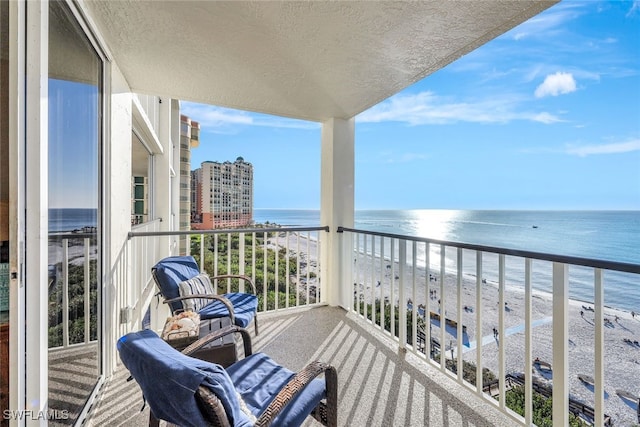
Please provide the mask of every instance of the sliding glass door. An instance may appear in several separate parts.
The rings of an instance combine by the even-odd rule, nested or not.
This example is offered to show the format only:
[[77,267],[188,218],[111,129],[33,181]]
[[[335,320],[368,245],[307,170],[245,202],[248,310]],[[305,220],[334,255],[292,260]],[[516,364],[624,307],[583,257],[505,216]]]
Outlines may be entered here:
[[48,154],[48,332],[49,362],[48,373],[49,387],[48,398],[50,411],[61,416],[52,423],[73,424],[79,417],[100,376],[100,274],[102,255],[102,202],[101,197],[103,62],[65,2],[51,1],[49,5]]

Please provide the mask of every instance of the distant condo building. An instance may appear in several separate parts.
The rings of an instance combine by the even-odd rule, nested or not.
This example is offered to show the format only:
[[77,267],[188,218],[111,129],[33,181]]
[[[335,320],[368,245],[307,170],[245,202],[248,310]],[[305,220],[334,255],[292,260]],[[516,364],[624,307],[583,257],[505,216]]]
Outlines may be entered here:
[[222,163],[209,161],[203,162],[200,168],[191,172],[191,229],[208,229],[242,227],[252,224],[253,220],[253,166],[239,156],[234,163],[227,161]]
[[[179,152],[180,160],[179,193],[179,214],[178,218],[179,224],[179,230],[190,230],[190,225],[191,211],[192,211],[190,198],[191,192],[190,186],[191,182],[190,171],[191,171],[190,158],[191,154],[190,152],[191,148],[196,148],[199,144],[199,138],[200,126],[198,122],[192,120],[184,114],[179,117],[181,122],[180,135],[180,148]],[[186,254],[189,243],[187,236],[181,236],[179,245],[180,247],[180,254]]]

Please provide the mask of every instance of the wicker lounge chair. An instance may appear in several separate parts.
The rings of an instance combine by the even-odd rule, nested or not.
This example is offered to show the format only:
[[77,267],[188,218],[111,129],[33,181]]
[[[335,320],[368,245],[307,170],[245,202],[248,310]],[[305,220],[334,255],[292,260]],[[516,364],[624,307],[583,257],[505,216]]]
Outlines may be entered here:
[[[222,275],[209,278],[206,274],[200,273],[198,265],[192,256],[171,256],[163,259],[152,268],[152,275],[164,299],[174,315],[186,309],[190,309],[200,314],[201,320],[213,319],[231,316],[231,324],[246,328],[253,318],[256,336],[258,332],[257,311],[258,301],[254,283],[248,276],[240,275]],[[242,280],[248,283],[253,293],[235,292],[218,295],[214,293],[210,282],[222,279],[235,279]]]
[[[295,427],[301,425],[308,416],[312,416],[324,425],[332,427],[337,426],[337,376],[335,368],[320,362],[312,362],[297,374],[279,365],[263,353],[252,354],[250,336],[245,330],[236,326],[230,326],[204,337],[180,352],[170,346],[151,330],[129,333],[119,340],[117,346],[122,361],[141,388],[146,401],[150,407],[150,425],[158,426],[160,419],[181,426],[269,426]],[[244,344],[245,357],[224,370],[218,365],[187,356],[202,346],[230,333],[241,333]],[[316,378],[324,372],[324,379]]]

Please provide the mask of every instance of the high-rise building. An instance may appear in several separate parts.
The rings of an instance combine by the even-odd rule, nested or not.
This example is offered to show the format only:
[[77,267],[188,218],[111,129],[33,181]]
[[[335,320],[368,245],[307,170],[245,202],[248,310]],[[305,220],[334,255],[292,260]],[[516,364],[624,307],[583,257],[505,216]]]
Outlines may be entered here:
[[[191,148],[196,148],[199,144],[199,138],[200,126],[198,122],[192,120],[184,115],[180,115],[180,145],[179,152],[180,162],[179,191],[179,213],[178,217],[179,225],[179,230],[189,230],[191,221],[191,176],[190,153]],[[187,253],[188,239],[185,235],[180,238],[180,253]]]
[[192,209],[192,229],[209,229],[248,226],[253,222],[253,167],[251,163],[245,162],[242,157],[238,157],[234,163],[227,161],[222,163],[209,161],[203,162],[200,168],[192,172],[192,198],[195,202],[195,209]]

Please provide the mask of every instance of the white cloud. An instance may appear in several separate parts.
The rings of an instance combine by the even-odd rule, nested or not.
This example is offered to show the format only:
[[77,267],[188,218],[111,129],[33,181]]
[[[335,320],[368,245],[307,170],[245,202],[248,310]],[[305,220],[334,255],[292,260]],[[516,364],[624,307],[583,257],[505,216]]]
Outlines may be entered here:
[[626,15],[626,17],[630,17],[635,15],[636,14],[640,13],[640,0],[634,0],[631,8],[629,11]]
[[640,151],[640,139],[636,139],[630,141],[624,142],[594,145],[589,145],[577,147],[578,146],[567,147],[566,153],[583,157],[590,155],[609,154],[618,154],[636,151]]
[[554,74],[547,75],[543,83],[536,88],[535,93],[535,97],[540,98],[547,96],[556,96],[569,93],[576,91],[576,83],[573,75],[569,73],[558,72]]
[[185,103],[182,103],[181,108],[181,113],[198,122],[199,122],[202,127],[210,127],[214,128],[228,124],[245,125],[251,125],[253,122],[253,118],[249,116],[246,112],[205,105]]
[[530,37],[535,36],[543,35],[547,36],[560,30],[563,30],[567,22],[575,19],[581,15],[583,6],[579,3],[564,3],[559,4],[539,15],[524,22],[505,35],[506,37],[510,37],[517,41]]
[[565,121],[547,112],[543,112],[541,113],[535,114],[535,115],[531,117],[531,120],[542,123],[547,124],[562,122]]
[[258,126],[278,128],[311,129],[319,129],[320,125],[317,123],[274,116],[243,111],[208,105],[185,102],[181,102],[181,113],[200,123],[201,128],[216,132],[226,132],[231,128],[235,126]]
[[479,101],[461,102],[438,96],[432,92],[428,91],[414,94],[398,94],[362,113],[356,119],[358,123],[397,122],[416,125],[450,124],[460,122],[485,123],[505,123],[516,120],[522,120],[533,121],[548,124],[562,121],[561,119],[547,112],[534,112],[518,111],[520,98],[512,96],[493,96]]

